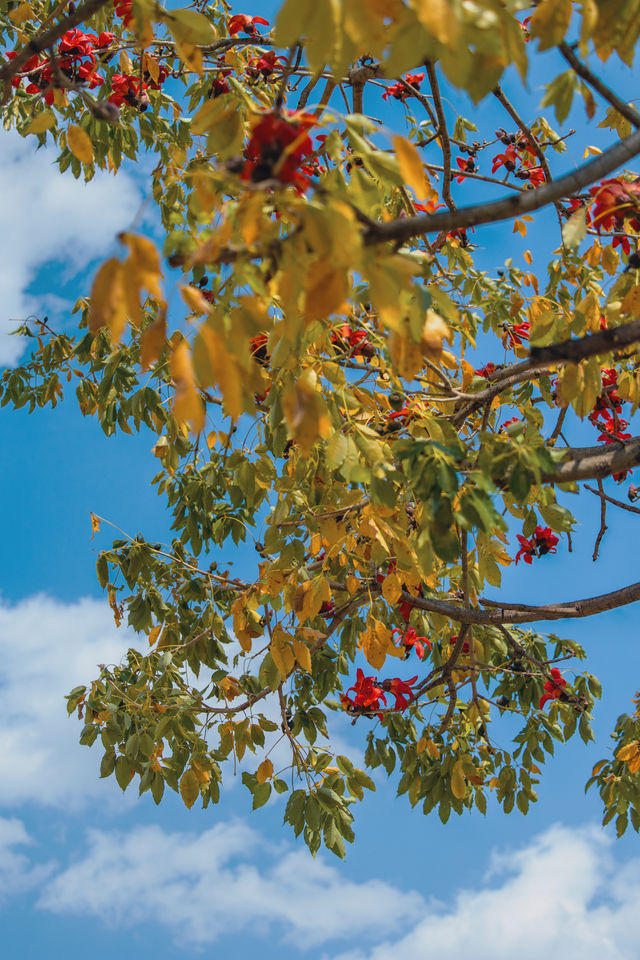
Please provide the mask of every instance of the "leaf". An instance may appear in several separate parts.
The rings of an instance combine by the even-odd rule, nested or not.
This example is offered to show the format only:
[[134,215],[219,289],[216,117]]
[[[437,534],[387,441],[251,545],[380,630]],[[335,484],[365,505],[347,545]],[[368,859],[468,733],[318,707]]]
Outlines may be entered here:
[[640,285],[634,285],[627,293],[622,301],[620,310],[623,315],[631,315],[635,317],[640,316]]
[[529,25],[529,30],[532,36],[539,39],[539,50],[543,51],[556,46],[563,40],[570,25],[572,13],[572,0],[543,0],[536,9]]
[[127,318],[127,313],[122,280],[123,264],[117,258],[110,258],[99,269],[94,281],[91,292],[91,301],[89,311],[89,329],[93,333],[104,327],[108,327],[114,343],[118,343],[125,329]]
[[203,429],[205,421],[205,408],[199,392],[196,387],[190,351],[187,343],[183,338],[173,349],[170,360],[170,367],[175,391],[174,396],[173,413],[177,420],[191,423],[194,432],[198,433]]
[[463,764],[462,760],[458,760],[454,765],[451,775],[450,786],[451,784],[451,792],[456,799],[463,800],[466,796],[467,792],[467,788],[463,771]]
[[348,292],[348,274],[343,267],[335,267],[329,259],[311,260],[305,278],[305,313],[307,321],[319,320],[339,311],[343,304]]
[[292,642],[293,644],[293,649],[296,661],[307,673],[311,674],[312,668],[311,654],[309,649],[304,642],[294,637]]
[[247,373],[240,368],[235,357],[229,352],[225,341],[213,324],[206,321],[201,325],[193,347],[193,362],[198,381],[202,387],[215,386],[221,390],[224,399],[226,411],[231,418],[235,420],[244,412],[244,388],[247,383]]
[[90,513],[92,533],[92,541],[96,532],[99,532],[101,524],[101,518],[94,514]]
[[283,680],[293,671],[295,664],[294,656],[291,644],[288,639],[282,628],[278,626],[274,631],[270,646],[271,656]]
[[25,130],[25,134],[40,134],[56,125],[56,116],[51,111],[43,111],[35,116],[31,122]]
[[189,809],[193,806],[199,795],[200,791],[200,786],[198,778],[194,770],[190,768],[183,773],[179,784],[180,794],[184,803]]
[[140,352],[140,364],[142,370],[146,370],[155,362],[159,359],[166,344],[166,334],[167,330],[166,317],[166,310],[162,308],[158,316],[143,332],[141,337]]
[[31,2],[22,2],[9,13],[9,18],[15,26],[19,26],[33,18],[33,8]]
[[631,759],[640,752],[640,748],[637,741],[624,746],[617,751],[616,756],[617,759],[625,762]]
[[121,233],[118,239],[129,248],[129,254],[122,267],[121,277],[130,320],[137,323],[141,323],[143,319],[141,300],[142,289],[146,289],[152,297],[162,301],[162,291],[160,285],[160,280],[162,273],[158,250],[153,242],[144,237],[128,233]]
[[564,244],[569,248],[577,248],[585,237],[587,232],[586,213],[587,209],[585,204],[575,210],[563,226],[562,231],[562,236]]
[[94,158],[94,152],[91,140],[85,131],[78,126],[74,125],[70,125],[67,130],[67,141],[70,151],[81,161],[88,164],[93,162]]
[[282,395],[282,408],[289,429],[298,446],[303,457],[308,457],[318,439],[329,436],[332,430],[331,420],[328,415],[325,402],[316,387],[317,377],[314,371],[309,368],[295,382],[284,389]]
[[199,289],[189,284],[190,285],[181,285],[180,290],[182,298],[194,314],[201,315],[211,312],[211,305],[202,294]]
[[399,576],[394,572],[387,575],[382,583],[381,588],[382,594],[384,598],[390,606],[394,606],[400,598],[402,591],[402,585]]
[[416,148],[402,136],[396,135],[393,139],[393,146],[398,160],[400,171],[405,181],[413,190],[418,199],[425,199],[431,191],[425,172],[422,160]]
[[256,778],[259,784],[263,784],[268,780],[272,778],[274,769],[272,761],[269,759],[265,759],[259,766],[256,773]]
[[420,341],[420,348],[424,357],[428,359],[438,361],[441,357],[443,349],[443,340],[452,338],[450,329],[442,317],[433,310],[428,309],[426,318]]

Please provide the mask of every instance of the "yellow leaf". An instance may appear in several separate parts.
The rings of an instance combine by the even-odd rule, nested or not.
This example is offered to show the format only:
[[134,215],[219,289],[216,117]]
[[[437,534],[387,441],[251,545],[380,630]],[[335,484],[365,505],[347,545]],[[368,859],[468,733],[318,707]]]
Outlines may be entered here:
[[211,323],[205,321],[200,328],[193,349],[193,360],[199,383],[202,387],[215,386],[221,390],[224,400],[226,411],[232,419],[236,419],[244,412],[244,390],[247,385],[247,372],[240,368],[235,357],[229,353],[224,339]]
[[430,738],[427,742],[427,749],[430,756],[434,759],[440,759],[440,752],[438,746]]
[[256,773],[257,782],[261,784],[264,783],[273,776],[273,762],[269,759],[265,759],[259,766]]
[[161,309],[158,316],[143,332],[141,337],[140,354],[140,361],[141,369],[145,370],[160,358],[163,349],[166,343],[166,313],[165,309]]
[[127,320],[127,315],[122,278],[123,265],[117,258],[110,258],[99,269],[93,284],[91,294],[91,303],[89,313],[89,329],[94,333],[105,326],[110,329],[113,342],[117,343],[123,334]]
[[95,533],[99,532],[101,524],[101,520],[96,514],[90,513],[92,533],[91,539],[93,540]]
[[616,758],[621,761],[627,761],[631,759],[640,752],[640,749],[637,741],[626,745],[619,749],[616,754]]
[[420,347],[423,355],[428,359],[437,361],[441,358],[443,347],[443,339],[451,339],[451,332],[448,326],[441,316],[429,308],[421,336]]
[[151,629],[148,636],[148,641],[150,648],[154,645],[159,636],[162,629],[162,625],[158,624]]
[[282,409],[289,429],[298,446],[303,457],[309,456],[317,440],[322,437],[328,437],[332,431],[332,426],[324,400],[316,389],[317,378],[315,372],[309,368],[296,381],[285,388],[282,394]]
[[31,19],[33,15],[33,9],[30,2],[21,2],[18,6],[9,13],[9,18],[15,26],[19,26]]
[[119,64],[121,73],[126,74],[133,74],[133,66],[132,62],[125,50],[120,52],[119,59]]
[[278,626],[274,631],[270,646],[270,651],[276,667],[284,680],[293,670],[295,666],[295,662],[292,647],[284,631]]
[[199,392],[196,387],[189,347],[185,340],[181,340],[173,349],[170,360],[171,375],[174,382],[175,389],[173,409],[174,416],[180,421],[190,422],[194,432],[197,433],[203,429],[205,420],[205,408]]
[[203,295],[199,289],[191,285],[181,285],[180,290],[183,299],[189,308],[196,314],[200,315],[208,313],[211,309],[211,305]]
[[425,199],[430,191],[430,187],[426,177],[421,157],[414,145],[401,136],[397,135],[393,137],[393,145],[398,161],[401,174],[404,180],[413,190],[418,199]]
[[69,149],[77,159],[84,163],[92,163],[94,159],[94,152],[92,143],[87,133],[78,126],[74,125],[69,125],[67,132],[67,141]]
[[527,233],[527,228],[525,224],[520,220],[514,220],[513,233],[519,232],[524,238]]
[[28,126],[25,131],[28,134],[39,134],[44,132],[52,127],[56,124],[56,117],[51,111],[45,111],[36,115]]
[[427,737],[422,736],[416,745],[416,753],[419,755],[426,749],[427,745]]
[[394,606],[400,598],[402,591],[402,585],[399,576],[394,572],[387,575],[381,586],[381,591],[384,598],[390,606]]
[[623,300],[621,306],[621,314],[630,315],[636,317],[640,315],[640,285],[635,285],[628,291]]
[[357,593],[359,589],[360,583],[359,579],[355,575],[350,574],[346,579],[345,584],[349,593],[353,594]]
[[457,799],[461,800],[465,798],[467,793],[467,788],[463,771],[463,760],[458,760],[454,765],[451,775],[450,784],[452,794]]
[[424,364],[423,354],[420,345],[410,337],[397,332],[392,332],[389,342],[389,347],[392,364],[399,375],[409,381],[413,380],[422,368]]
[[334,266],[328,259],[312,260],[309,266],[305,278],[305,315],[309,322],[322,319],[333,313],[338,312],[344,302],[348,292],[348,274],[344,268]]
[[628,768],[630,773],[637,773],[640,769],[640,752],[639,752],[628,761]]
[[199,783],[198,778],[194,770],[189,767],[183,774],[180,780],[180,793],[184,803],[190,809],[194,804],[199,795]]
[[452,48],[458,35],[459,27],[458,21],[454,10],[447,0],[411,0],[411,5],[423,26],[440,42]]
[[570,24],[572,13],[572,0],[542,0],[535,10],[529,25],[529,30],[532,36],[539,38],[539,50],[542,51],[558,45],[564,38]]
[[531,265],[532,263],[532,255],[530,251],[526,250],[523,255],[524,258],[527,263],[527,264]]
[[296,661],[307,673],[312,673],[312,667],[311,654],[309,649],[304,642],[296,638],[293,638],[293,649]]

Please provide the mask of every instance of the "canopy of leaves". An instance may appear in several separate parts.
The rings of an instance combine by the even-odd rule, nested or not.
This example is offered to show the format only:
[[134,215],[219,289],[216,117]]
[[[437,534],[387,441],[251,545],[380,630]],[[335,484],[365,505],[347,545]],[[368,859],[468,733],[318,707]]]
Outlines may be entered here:
[[[124,253],[103,263],[76,310],[77,332],[53,330],[45,319],[22,326],[33,347],[25,363],[1,377],[2,404],[33,409],[57,403],[73,384],[78,405],[106,434],[150,430],[159,467],[153,484],[165,499],[175,536],[168,544],[120,538],[98,556],[97,575],[116,617],[141,634],[138,649],[68,695],[68,711],[83,717],[82,744],[102,744],[101,775],[161,798],[167,785],[189,806],[218,802],[224,777],[239,769],[257,809],[274,793],[287,795],[284,817],[314,853],[323,843],[340,857],[353,837],[354,804],[375,787],[370,775],[332,748],[331,728],[351,720],[367,766],[397,777],[398,792],[443,819],[492,800],[526,814],[546,756],[576,732],[587,743],[598,679],[577,667],[586,654],[579,646],[525,627],[538,621],[588,616],[640,599],[640,584],[623,585],[616,593],[538,606],[482,599],[512,561],[535,565],[565,548],[574,521],[557,492],[584,490],[601,498],[603,536],[607,504],[636,513],[640,510],[604,492],[603,480],[622,484],[640,460],[640,439],[626,429],[640,402],[637,344],[640,340],[640,178],[623,166],[640,152],[640,115],[584,63],[592,51],[603,70],[612,56],[631,68],[640,25],[633,6],[604,1],[543,0],[529,11],[525,0],[285,0],[274,24],[216,0],[178,9],[149,0],[89,0],[82,4],[28,0],[2,3],[0,85],[5,126],[59,149],[60,174],[91,179],[96,169],[116,171],[144,151],[155,153],[151,187],[165,234],[162,248],[134,232],[120,235]],[[593,769],[608,821],[640,828],[640,730],[637,713],[617,723],[615,756]],[[506,244],[527,234],[533,211],[555,207],[554,251],[538,272],[513,266],[478,267],[473,228],[502,221]],[[574,95],[609,134],[608,145],[568,172],[561,165]],[[542,55],[563,69],[547,86],[538,117],[526,122],[500,86],[504,72],[517,96]],[[478,101],[491,97],[504,119],[499,130],[479,130],[442,91],[443,82]],[[254,577],[234,578],[225,565],[231,546],[252,537],[259,557]],[[167,268],[179,271],[187,315],[167,308]],[[474,182],[481,202],[460,207],[456,192]],[[372,115],[394,103],[393,130]],[[567,437],[591,431],[592,446],[573,447]],[[498,745],[503,724],[514,741],[510,749]]]

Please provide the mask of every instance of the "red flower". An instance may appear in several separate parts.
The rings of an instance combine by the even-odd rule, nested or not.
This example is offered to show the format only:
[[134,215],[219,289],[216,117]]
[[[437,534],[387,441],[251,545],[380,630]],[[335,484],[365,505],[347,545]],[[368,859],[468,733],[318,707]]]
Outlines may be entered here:
[[416,211],[430,214],[435,212],[435,211],[443,206],[444,204],[438,203],[434,200],[430,200],[425,204],[414,202],[413,205]]
[[522,345],[523,340],[528,340],[530,335],[530,328],[531,324],[528,320],[522,323],[511,325],[505,323],[502,338],[503,345],[507,348],[512,348],[518,345]]
[[269,364],[270,356],[267,350],[268,334],[266,333],[261,333],[250,339],[251,355],[255,361],[264,366],[268,366]]
[[625,218],[631,217],[629,224],[634,231],[640,231],[640,219],[637,215],[640,202],[640,181],[625,182],[619,179],[603,180],[598,186],[590,188],[590,192],[595,201],[593,222],[599,231],[602,227],[608,231],[612,229],[623,230]]
[[[365,677],[363,671],[358,667],[356,683],[341,697],[341,703],[345,710],[352,713],[364,713],[371,714],[380,708],[381,702],[386,706],[387,702],[381,687],[377,685],[378,681],[375,677]],[[352,699],[347,695],[353,690],[355,695]],[[382,716],[378,714],[381,720]]]
[[414,676],[410,680],[406,681],[396,678],[383,681],[382,689],[393,694],[395,698],[394,710],[403,710],[407,708],[410,702],[414,697],[414,693],[410,686],[416,683],[418,677]]
[[264,114],[254,127],[245,152],[246,163],[241,174],[243,180],[257,183],[275,178],[282,183],[292,183],[301,191],[309,185],[309,179],[298,171],[306,156],[313,153],[313,145],[308,131],[317,120],[311,115],[302,114],[295,120],[289,121],[274,113]]
[[501,430],[504,430],[509,426],[514,423],[518,422],[522,422],[522,419],[518,417],[514,416],[508,420],[502,425]]
[[503,164],[508,172],[513,172],[516,167],[518,159],[515,145],[511,144],[506,148],[505,152],[494,157],[491,172],[495,173]]
[[[464,654],[468,654],[470,651],[469,642],[465,640],[463,643],[460,653]],[[454,647],[458,639],[458,635],[455,635],[450,638],[449,645]]]
[[424,659],[424,647],[421,641],[431,650],[432,645],[429,639],[423,636],[418,636],[414,627],[408,627],[405,632],[399,628],[395,628],[392,632],[392,636],[397,633],[401,635],[401,644],[405,649],[405,659],[409,657],[412,648],[415,650],[420,660]]
[[625,254],[626,254],[628,257],[631,251],[630,242],[628,236],[623,236],[617,235],[613,237],[612,244],[612,248],[620,246]]
[[274,70],[280,66],[279,61],[286,63],[286,58],[282,56],[277,56],[273,50],[267,53],[251,58],[247,66],[247,75],[252,79],[258,79],[261,74],[266,81]]
[[269,21],[259,16],[251,16],[242,14],[238,14],[231,17],[228,22],[228,31],[229,35],[233,36],[240,32],[245,33],[250,36],[254,36],[259,33],[255,25],[258,24],[269,26]]
[[212,98],[216,98],[220,95],[230,93],[230,87],[226,78],[231,71],[222,69],[216,76],[213,82],[210,97]]
[[483,367],[474,371],[475,374],[484,378],[489,379],[496,371],[496,366],[493,362],[489,362]]
[[544,183],[546,178],[542,167],[538,164],[533,164],[523,160],[522,166],[524,171],[528,173],[528,179],[532,186],[536,187]]
[[76,58],[84,56],[89,56],[93,61],[95,58],[93,51],[94,45],[96,40],[95,36],[88,35],[77,29],[70,29],[63,34],[60,40],[59,47],[59,51],[61,55]]
[[[399,81],[387,87],[382,96],[385,101],[390,97],[403,102],[413,94]],[[424,73],[414,74],[406,73],[404,79],[408,84],[418,90],[424,77]]]
[[[472,157],[457,157],[456,160],[458,166],[462,171],[469,172],[477,172],[477,165],[475,159]],[[461,173],[455,177],[456,181],[460,184],[465,178],[465,173]]]
[[102,31],[99,35],[95,43],[95,46],[102,49],[110,46],[116,39],[115,35],[111,32],[107,31]]
[[114,4],[116,15],[123,18],[123,26],[127,28],[133,19],[133,15],[132,8],[133,0],[114,0]]
[[538,557],[543,556],[549,553],[556,553],[556,545],[560,540],[552,531],[549,527],[544,527],[538,526],[535,530],[532,538],[528,539],[521,535],[516,535],[521,547],[515,558],[516,565],[523,556],[526,563],[531,564],[534,556]]
[[114,74],[111,80],[111,86],[112,92],[108,99],[112,103],[119,107],[125,102],[131,106],[137,107],[141,110],[145,110],[149,102],[147,96],[144,92],[147,88],[147,84],[142,84],[142,93],[140,96],[139,87],[139,78],[133,75]]
[[350,356],[361,356],[369,358],[376,352],[368,339],[366,331],[362,330],[353,330],[349,324],[346,323],[341,325],[338,331],[332,333],[331,338],[332,344],[341,350],[348,352]]
[[552,668],[550,672],[553,680],[547,680],[544,686],[545,692],[540,699],[539,707],[541,710],[547,701],[559,699],[563,693],[563,688],[567,687],[567,682],[562,676],[558,668]]

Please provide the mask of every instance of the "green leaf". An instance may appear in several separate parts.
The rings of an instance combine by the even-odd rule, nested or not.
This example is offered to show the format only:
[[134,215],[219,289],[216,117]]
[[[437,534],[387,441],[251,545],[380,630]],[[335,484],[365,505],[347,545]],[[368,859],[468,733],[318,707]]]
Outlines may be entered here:
[[587,229],[586,215],[587,209],[586,205],[582,205],[575,210],[563,226],[562,231],[562,236],[564,244],[570,249],[578,247],[586,235]]

